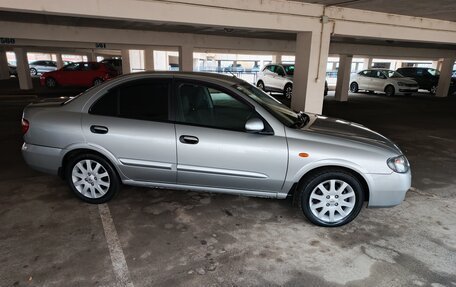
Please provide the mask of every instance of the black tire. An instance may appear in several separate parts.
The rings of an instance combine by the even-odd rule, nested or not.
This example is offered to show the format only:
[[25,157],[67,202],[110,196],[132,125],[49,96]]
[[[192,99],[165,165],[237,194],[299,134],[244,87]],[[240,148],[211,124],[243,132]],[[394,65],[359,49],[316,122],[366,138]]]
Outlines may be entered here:
[[[362,208],[364,201],[364,194],[362,185],[358,179],[351,173],[341,169],[326,169],[313,174],[308,177],[299,185],[298,190],[299,199],[298,201],[299,205],[307,219],[318,226],[329,227],[335,227],[344,225],[350,222],[355,218],[356,218]],[[335,187],[338,182],[344,182],[348,184],[342,193],[351,188],[350,193],[353,192],[355,196],[354,201],[349,203],[355,204],[346,216],[332,222],[324,220],[316,216],[311,209],[310,204],[311,196],[320,184],[332,180],[336,181]],[[333,208],[333,209],[342,208],[343,204],[338,207],[338,202],[344,201],[348,203],[345,199],[340,200],[336,199],[337,195],[331,195],[334,197],[330,199],[335,203],[326,203],[319,201],[325,205],[317,212],[323,212],[324,207],[328,209],[323,215],[324,216],[330,213],[329,209]],[[316,199],[312,199],[313,203]],[[343,216],[340,212],[339,216]],[[345,211],[349,210],[346,207]]]
[[[94,154],[81,154],[74,157],[70,160],[65,168],[65,177],[70,188],[78,198],[88,203],[97,204],[105,203],[114,197],[120,189],[120,183],[118,175],[110,163],[102,157]],[[82,162],[83,166],[86,161],[91,162],[91,168],[96,167],[95,163],[99,163],[101,167],[97,170],[103,174],[107,172],[107,176],[103,176],[98,179],[95,177],[91,179],[89,177],[95,175],[98,173],[90,174],[86,174],[78,168],[76,168],[78,172],[87,176],[84,180],[84,188],[87,184],[89,188],[86,193],[90,192],[90,184],[95,191],[95,195],[100,196],[91,198],[85,195],[76,187],[74,181],[83,181],[82,177],[73,176],[73,170],[77,164]],[[95,189],[94,184],[103,180],[105,181],[108,177],[109,185],[103,195]],[[87,164],[85,165],[88,171]],[[92,181],[87,181],[88,179]]]
[[265,91],[265,87],[264,82],[260,80],[260,81],[257,82],[257,87],[262,90]]
[[46,87],[51,88],[55,88],[57,85],[57,81],[56,83],[55,79],[51,78],[47,78],[46,77],[45,82]]
[[93,81],[93,86],[95,86],[99,85],[103,83],[103,80],[100,78],[95,78]]
[[394,86],[390,85],[389,85],[387,86],[386,86],[384,91],[385,91],[386,96],[387,96],[391,97],[395,95],[395,90]]
[[289,83],[285,85],[283,92],[283,96],[287,99],[291,99],[292,97],[292,85],[293,84]]
[[30,68],[30,73],[32,76],[36,76],[38,73],[36,69],[34,68]]
[[355,93],[357,93],[359,91],[359,87],[357,83],[356,82],[352,82],[350,85],[350,92]]

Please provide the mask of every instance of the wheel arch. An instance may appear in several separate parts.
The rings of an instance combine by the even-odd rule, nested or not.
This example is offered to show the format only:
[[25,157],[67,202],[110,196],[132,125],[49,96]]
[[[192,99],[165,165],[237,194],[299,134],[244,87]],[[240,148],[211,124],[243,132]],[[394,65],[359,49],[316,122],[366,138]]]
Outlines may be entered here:
[[297,205],[298,196],[297,196],[300,189],[300,185],[308,178],[315,174],[325,170],[336,169],[347,172],[355,177],[359,181],[362,186],[364,195],[364,200],[369,202],[370,196],[370,191],[371,189],[369,184],[369,180],[363,175],[361,171],[354,168],[343,165],[332,164],[330,165],[323,165],[311,168],[301,175],[295,182],[289,192],[288,197],[293,197],[293,205]]
[[127,178],[125,176],[118,167],[116,159],[109,152],[94,148],[86,147],[76,147],[69,150],[63,155],[61,165],[58,171],[59,176],[63,179],[65,179],[65,174],[67,165],[70,160],[76,156],[82,154],[91,154],[96,155],[101,157],[109,163],[115,171],[120,180]]

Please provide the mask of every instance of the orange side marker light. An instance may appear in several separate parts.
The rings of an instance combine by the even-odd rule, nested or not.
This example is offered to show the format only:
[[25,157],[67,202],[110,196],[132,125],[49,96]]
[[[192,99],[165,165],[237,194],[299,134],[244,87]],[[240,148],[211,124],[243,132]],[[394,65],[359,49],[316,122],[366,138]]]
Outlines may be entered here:
[[299,156],[304,158],[309,157],[309,154],[307,153],[299,153]]

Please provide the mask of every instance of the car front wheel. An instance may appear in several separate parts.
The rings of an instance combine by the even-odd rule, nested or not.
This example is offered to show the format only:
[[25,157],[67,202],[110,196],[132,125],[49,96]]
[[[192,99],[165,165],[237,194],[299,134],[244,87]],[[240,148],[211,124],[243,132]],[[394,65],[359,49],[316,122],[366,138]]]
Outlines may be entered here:
[[94,79],[93,84],[93,86],[95,86],[99,85],[103,83],[103,80],[99,78],[95,78],[97,79]]
[[81,155],[74,157],[68,164],[65,170],[66,172],[65,176],[70,187],[74,194],[85,202],[97,204],[109,201],[119,190],[119,180],[117,174],[110,164],[102,157],[92,154],[81,154]]
[[352,82],[350,85],[350,92],[355,93],[357,93],[359,90],[358,84],[356,82]]
[[56,87],[57,83],[56,82],[53,78],[46,78],[45,83],[46,87],[51,88],[52,88]]
[[390,85],[386,86],[385,90],[385,94],[388,96],[394,96],[395,94],[395,90],[394,86]]
[[263,81],[258,81],[257,86],[258,88],[264,91],[265,89],[265,87]]
[[341,226],[350,222],[358,215],[362,207],[364,200],[364,195],[361,183],[355,176],[343,170],[333,169],[335,170],[323,170],[310,177],[300,185],[300,198],[299,202],[304,215],[313,223],[320,226],[329,227]]

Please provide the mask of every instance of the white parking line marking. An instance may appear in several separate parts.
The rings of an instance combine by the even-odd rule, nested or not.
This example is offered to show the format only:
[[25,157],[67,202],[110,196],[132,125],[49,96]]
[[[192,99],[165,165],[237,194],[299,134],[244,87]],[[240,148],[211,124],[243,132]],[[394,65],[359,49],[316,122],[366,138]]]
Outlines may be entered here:
[[130,287],[134,287],[134,286],[130,278],[130,274],[120,242],[109,208],[107,204],[99,204],[98,207],[104,230],[105,235],[109,250],[113,268],[113,270],[119,282],[120,286]]

